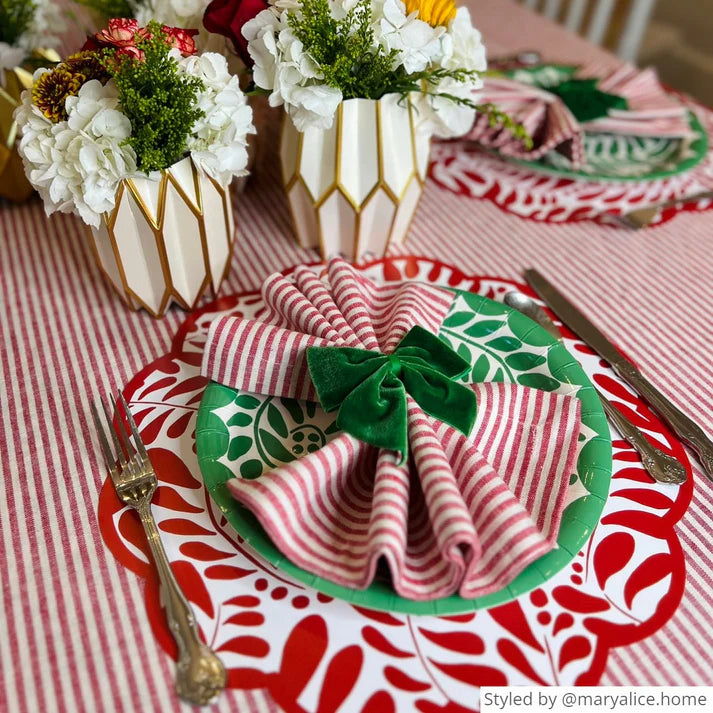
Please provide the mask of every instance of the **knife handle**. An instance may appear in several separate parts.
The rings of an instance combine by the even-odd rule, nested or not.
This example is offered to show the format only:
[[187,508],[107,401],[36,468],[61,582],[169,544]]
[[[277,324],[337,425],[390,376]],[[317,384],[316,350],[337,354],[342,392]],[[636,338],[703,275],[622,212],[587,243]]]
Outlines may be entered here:
[[655,387],[648,381],[634,365],[629,362],[621,362],[612,365],[617,374],[633,387],[660,415],[683,441],[687,443],[696,452],[708,478],[713,481],[713,442],[698,425],[676,407]]

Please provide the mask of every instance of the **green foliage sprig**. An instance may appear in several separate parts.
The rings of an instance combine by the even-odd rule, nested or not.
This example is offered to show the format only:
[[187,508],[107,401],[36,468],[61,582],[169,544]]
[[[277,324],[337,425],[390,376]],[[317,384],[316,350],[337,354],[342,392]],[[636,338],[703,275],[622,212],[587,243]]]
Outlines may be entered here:
[[204,115],[197,105],[197,98],[204,85],[200,79],[180,72],[177,61],[168,55],[170,48],[158,22],[151,22],[147,27],[152,37],[137,43],[136,47],[144,53],[144,58],[140,60],[125,56],[115,56],[111,49],[105,52],[102,63],[112,76],[118,89],[121,109],[131,122],[133,132],[126,142],[136,151],[138,168],[146,173],[166,168],[182,158],[186,151],[187,140],[196,121]]
[[10,45],[14,45],[25,32],[31,28],[37,6],[35,0],[0,0],[0,41],[4,42]]
[[327,85],[341,90],[344,99],[357,98],[378,99],[389,92],[405,95],[413,91],[424,91],[424,82],[433,86],[445,78],[451,78],[461,83],[478,78],[478,72],[461,69],[436,68],[409,74],[397,62],[398,51],[393,50],[389,52],[375,43],[372,19],[371,0],[360,0],[340,21],[331,16],[328,0],[302,0],[300,7],[301,17],[293,13],[288,14],[288,22],[295,35],[303,44],[305,49],[318,65]]
[[391,91],[399,73],[394,68],[397,51],[387,53],[382,47],[375,47],[370,0],[360,0],[340,21],[331,16],[328,0],[303,0],[301,4],[302,17],[292,13],[288,14],[288,22],[295,35],[303,44],[306,50],[318,65],[327,85],[340,89],[345,99],[358,97],[376,99]]
[[434,96],[438,96],[487,114],[491,126],[500,125],[531,146],[533,141],[522,125],[516,123],[506,114],[490,104],[480,105],[469,99],[438,91],[435,87],[444,79],[452,79],[459,83],[473,81],[480,76],[480,72],[463,69],[435,68],[409,74],[397,62],[397,50],[387,51],[375,43],[372,19],[371,0],[361,0],[340,20],[335,19],[331,14],[328,0],[301,0],[301,17],[294,13],[288,14],[288,24],[318,66],[326,84],[341,91],[344,99],[357,98],[378,99],[389,93],[397,93],[405,96],[412,92],[421,92]]

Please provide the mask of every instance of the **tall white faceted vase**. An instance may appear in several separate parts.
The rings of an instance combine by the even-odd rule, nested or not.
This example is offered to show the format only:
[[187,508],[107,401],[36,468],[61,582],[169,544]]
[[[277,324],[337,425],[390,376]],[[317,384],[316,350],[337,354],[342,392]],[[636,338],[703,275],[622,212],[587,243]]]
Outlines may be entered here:
[[162,171],[159,181],[141,177],[123,180],[118,190],[115,207],[111,213],[104,213],[99,229],[91,228],[91,234],[97,260],[103,273],[130,308],[137,310],[143,308],[155,317],[162,317],[173,302],[188,310],[194,309],[205,294],[215,297],[221,284],[229,269],[235,237],[234,224],[229,187],[222,187],[199,169],[188,157]]
[[287,116],[284,121],[280,149],[283,179],[298,242],[302,247],[319,249],[323,258],[339,254],[353,260],[369,255],[382,257],[390,245],[404,242],[424,187],[430,148],[430,134],[410,101],[397,94],[388,94],[378,100],[350,99],[340,103],[331,129],[325,130],[310,128],[300,133]]

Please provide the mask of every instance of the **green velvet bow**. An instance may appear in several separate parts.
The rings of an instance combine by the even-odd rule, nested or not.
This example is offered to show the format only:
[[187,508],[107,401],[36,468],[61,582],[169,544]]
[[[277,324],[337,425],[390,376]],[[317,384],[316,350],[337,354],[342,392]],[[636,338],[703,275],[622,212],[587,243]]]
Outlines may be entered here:
[[309,347],[306,353],[309,371],[322,407],[328,412],[338,409],[337,426],[359,439],[377,447],[400,452],[402,464],[408,453],[407,402],[406,393],[410,394],[426,413],[452,426],[467,435],[471,431],[476,415],[476,400],[474,392],[466,386],[454,381],[470,368],[470,364],[431,333],[416,325],[404,337],[391,354],[346,347]]
[[568,79],[555,86],[546,87],[547,90],[557,95],[569,109],[578,121],[587,122],[607,115],[610,109],[619,109],[624,110],[628,109],[627,99],[618,95],[610,94],[597,89],[598,79],[592,79]]

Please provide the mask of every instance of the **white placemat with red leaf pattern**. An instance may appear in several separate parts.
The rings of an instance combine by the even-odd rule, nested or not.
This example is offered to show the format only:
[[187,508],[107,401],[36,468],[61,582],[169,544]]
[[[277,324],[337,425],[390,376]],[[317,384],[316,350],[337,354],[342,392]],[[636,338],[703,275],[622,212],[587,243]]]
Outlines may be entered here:
[[[253,315],[262,304],[258,292],[224,298],[192,315],[179,330],[169,353],[143,368],[124,389],[161,481],[154,502],[154,512],[176,576],[193,604],[203,636],[218,650],[228,669],[230,687],[267,690],[284,711],[385,713],[409,709],[427,713],[476,711],[479,685],[595,684],[603,672],[610,648],[641,640],[660,628],[673,614],[682,595],[685,578],[684,561],[674,527],[691,498],[691,481],[679,487],[654,483],[643,470],[637,454],[614,433],[614,479],[599,526],[572,563],[540,587],[510,603],[478,612],[446,617],[420,617],[367,610],[321,594],[291,579],[255,554],[230,527],[202,484],[194,443],[195,417],[206,381],[198,374],[202,349],[211,319],[230,314]],[[175,647],[164,622],[156,581],[148,562],[145,542],[135,515],[120,505],[108,480],[102,489],[98,514],[103,537],[116,559],[146,579],[146,606],[152,629],[162,646],[175,656]],[[651,413],[586,346],[565,331],[566,343],[595,383],[663,449],[688,463],[681,446]],[[377,280],[415,279],[468,290],[497,300],[516,283],[493,278],[467,277],[455,269],[426,258],[394,258],[367,266],[366,274]]]

